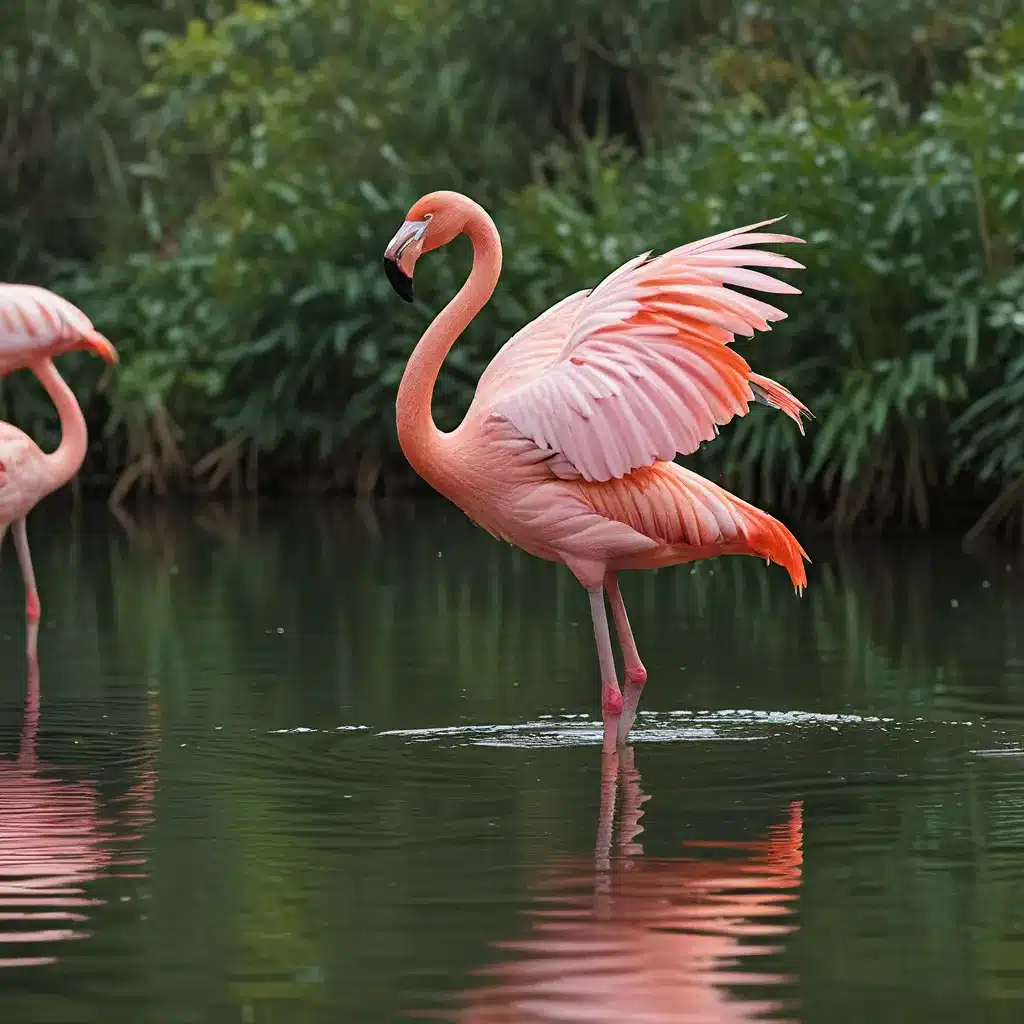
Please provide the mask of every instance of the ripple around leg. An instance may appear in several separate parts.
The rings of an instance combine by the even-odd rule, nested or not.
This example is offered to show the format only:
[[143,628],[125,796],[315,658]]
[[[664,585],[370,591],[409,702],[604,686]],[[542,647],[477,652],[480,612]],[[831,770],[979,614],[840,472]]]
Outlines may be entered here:
[[[773,711],[746,709],[660,712],[641,711],[630,734],[630,742],[742,741],[766,740],[785,731],[869,727],[890,730],[915,726],[924,719],[904,721],[884,717],[797,711]],[[375,734],[382,737],[394,737],[413,742],[515,747],[563,747],[597,745],[602,744],[603,732],[601,722],[586,715],[541,716],[537,721],[511,724],[480,724],[417,729],[386,730]],[[972,725],[968,722],[928,722],[929,725]]]

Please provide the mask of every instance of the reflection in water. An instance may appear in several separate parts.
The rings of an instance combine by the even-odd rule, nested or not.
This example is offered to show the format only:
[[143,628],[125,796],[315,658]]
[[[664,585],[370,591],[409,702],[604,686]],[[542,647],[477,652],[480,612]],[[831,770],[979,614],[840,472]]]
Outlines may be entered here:
[[[78,518],[42,505],[37,573],[48,603],[38,758],[55,768],[14,764],[23,710],[23,595],[15,574],[0,585],[0,796],[0,915],[0,934],[0,957],[58,956],[56,967],[0,971],[0,1023],[238,1021],[250,1006],[255,1024],[401,1021],[410,1007],[444,1007],[446,1020],[616,1022],[786,1017],[842,1024],[1024,1020],[1024,728],[1024,555],[966,559],[937,540],[830,549],[813,537],[814,582],[801,602],[752,560],[723,560],[624,581],[652,683],[637,745],[648,803],[628,762],[607,769],[597,868],[589,855],[597,816],[593,643],[578,587],[564,569],[518,554],[434,503],[385,501],[364,517],[358,505],[288,500],[190,509],[186,516],[156,504],[120,531],[102,508],[83,503]],[[139,825],[109,799],[138,780],[140,705],[160,691],[160,824],[129,849],[146,857],[144,886],[109,879],[126,865],[96,862]],[[98,781],[50,832],[11,817],[13,787],[56,819],[76,789],[55,779]],[[23,934],[50,929],[92,933],[86,941],[23,942]],[[763,841],[713,850],[678,846],[688,836]],[[47,885],[64,898],[106,900],[105,906],[47,906]],[[500,962],[459,998],[475,965]],[[789,799],[813,793],[783,826]],[[494,937],[527,940],[508,949],[487,946]],[[29,866],[12,878],[11,847]],[[131,805],[146,815],[150,797],[136,792]],[[764,819],[736,808],[768,805]]]
[[[87,937],[83,928],[89,909],[105,901],[88,896],[87,885],[102,876],[133,877],[140,859],[118,854],[118,843],[140,839],[137,829],[151,821],[155,781],[156,722],[151,719],[147,746],[149,755],[140,773],[140,781],[124,798],[125,809],[113,822],[102,817],[95,785],[90,782],[70,782],[48,776],[35,751],[40,709],[39,658],[30,655],[23,727],[18,757],[13,761],[0,762],[0,968],[40,966],[57,962],[56,944]],[[134,826],[128,834],[123,825]],[[35,636],[29,646],[35,650]]]
[[[779,973],[756,973],[747,966],[749,958],[779,952],[778,938],[796,930],[790,905],[802,880],[802,803],[792,802],[786,822],[772,828],[765,841],[736,843],[701,842],[686,845],[733,856],[643,858],[643,847],[637,843],[644,801],[632,748],[625,749],[620,771],[618,755],[605,756],[595,865],[563,863],[548,877],[530,915],[534,920],[531,936],[497,945],[515,958],[484,969],[489,984],[465,994],[460,1024],[554,1024],[564,1022],[654,1024],[688,1022],[707,1024],[762,1020],[784,1009],[785,1000],[737,994],[742,987],[777,988],[792,980]],[[616,792],[621,786],[623,807],[617,836],[613,836]]]

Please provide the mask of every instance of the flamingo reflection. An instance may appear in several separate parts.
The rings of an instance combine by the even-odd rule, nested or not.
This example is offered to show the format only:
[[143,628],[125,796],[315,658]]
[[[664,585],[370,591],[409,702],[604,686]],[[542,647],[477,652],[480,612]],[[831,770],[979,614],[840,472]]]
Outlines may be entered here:
[[[786,820],[770,829],[764,840],[739,843],[688,843],[692,855],[646,859],[638,842],[643,794],[631,746],[618,753],[605,754],[597,847],[594,865],[564,863],[549,874],[530,914],[534,923],[529,938],[498,944],[514,958],[484,969],[485,985],[464,994],[460,1024],[541,1024],[624,1021],[634,1024],[722,1024],[773,1019],[786,1008],[786,1000],[745,995],[743,989],[777,990],[791,980],[780,973],[757,973],[749,968],[753,959],[779,950],[779,938],[796,930],[791,906],[802,879],[802,802],[790,803]],[[614,835],[615,796],[621,788],[622,806],[618,835]],[[698,855],[697,848],[720,851],[716,858]]]
[[139,782],[123,797],[124,809],[112,819],[102,816],[97,791],[92,782],[70,782],[46,775],[47,766],[40,762],[36,750],[40,697],[38,658],[30,656],[21,744],[16,760],[0,762],[0,968],[27,967],[55,963],[59,944],[87,937],[84,927],[89,909],[105,902],[88,895],[89,884],[101,877],[137,877],[140,858],[118,854],[121,844],[140,838],[139,829],[151,820],[156,781],[155,758],[159,727],[152,714],[146,740],[147,758],[139,773]]

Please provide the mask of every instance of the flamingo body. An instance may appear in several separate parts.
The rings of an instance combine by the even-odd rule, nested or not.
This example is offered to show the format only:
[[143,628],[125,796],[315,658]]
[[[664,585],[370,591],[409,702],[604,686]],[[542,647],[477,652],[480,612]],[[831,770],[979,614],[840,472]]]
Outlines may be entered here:
[[45,455],[30,437],[10,423],[0,421],[0,524],[9,524],[26,517],[43,495],[47,494],[52,486],[51,476]]
[[11,525],[26,591],[26,617],[29,624],[38,622],[41,612],[27,536],[26,517],[39,501],[68,482],[79,471],[87,449],[87,430],[79,405],[53,363],[54,357],[73,350],[89,351],[112,363],[118,360],[113,344],[95,330],[87,316],[64,298],[37,286],[0,283],[0,377],[22,368],[31,368],[54,402],[60,416],[62,431],[61,444],[55,452],[46,455],[22,430],[0,420],[0,545]]
[[113,350],[109,342],[97,332],[86,314],[61,296],[38,286],[0,282],[0,377],[46,358],[53,358],[73,350],[91,349],[99,354],[104,351],[108,359]]
[[[619,570],[656,568],[724,554],[750,554],[783,565],[799,593],[806,584],[805,553],[788,529],[772,517],[671,460],[694,451],[755,401],[783,412],[800,426],[809,410],[782,385],[755,372],[731,345],[736,334],[751,336],[787,314],[728,285],[796,295],[798,289],[747,267],[801,268],[795,260],[748,246],[801,240],[787,235],[759,232],[770,220],[702,239],[651,259],[649,252],[627,262],[594,288],[567,297],[520,330],[498,353],[482,375],[466,418],[452,433],[438,432],[430,414],[430,396],[441,364],[451,345],[493,293],[501,269],[501,246],[495,226],[482,207],[456,192],[435,192],[416,202],[384,253],[388,276],[398,293],[411,301],[413,268],[420,255],[466,232],[474,245],[474,268],[462,289],[432,323],[411,356],[397,396],[398,441],[414,469],[483,528],[531,554],[566,565],[589,592],[601,669],[606,748],[628,735],[646,674],[636,650],[615,576]],[[603,593],[608,593],[630,685],[624,705],[612,657]]]

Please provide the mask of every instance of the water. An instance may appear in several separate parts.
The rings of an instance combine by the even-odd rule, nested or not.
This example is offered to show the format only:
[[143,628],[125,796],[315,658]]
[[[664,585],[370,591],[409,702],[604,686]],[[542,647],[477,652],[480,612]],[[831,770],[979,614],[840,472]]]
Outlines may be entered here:
[[622,588],[650,677],[634,744],[619,764],[600,756],[597,677],[585,597],[567,573],[506,548],[435,502],[362,510],[348,504],[141,515],[120,522],[102,509],[43,508],[30,524],[44,605],[39,680],[29,680],[22,651],[22,602],[12,550],[0,574],[0,1003],[4,1024],[406,1021],[531,1022],[1020,1021],[1024,1000],[1024,564],[1013,550],[968,559],[944,544],[835,547],[821,538],[805,539],[815,561],[806,597],[796,600],[782,572],[745,558],[627,577]]

